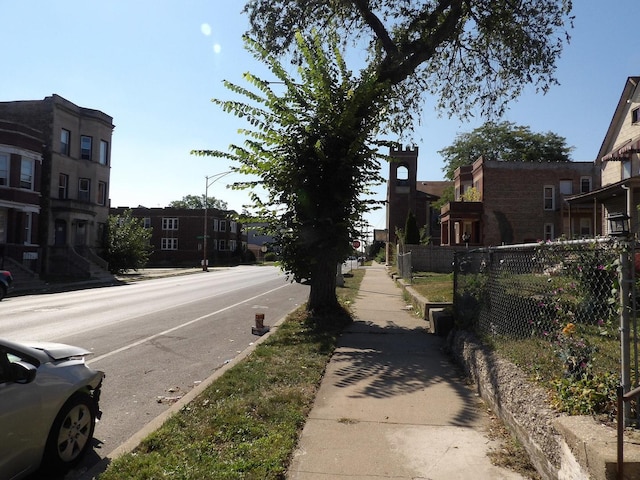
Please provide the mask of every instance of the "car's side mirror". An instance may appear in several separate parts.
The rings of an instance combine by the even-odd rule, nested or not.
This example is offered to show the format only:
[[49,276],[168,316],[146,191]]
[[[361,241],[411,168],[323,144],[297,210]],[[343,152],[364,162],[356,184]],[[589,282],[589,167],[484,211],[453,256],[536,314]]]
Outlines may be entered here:
[[13,362],[10,364],[12,380],[16,383],[22,384],[26,384],[30,383],[34,381],[36,377],[37,368],[33,365],[29,363],[21,361]]

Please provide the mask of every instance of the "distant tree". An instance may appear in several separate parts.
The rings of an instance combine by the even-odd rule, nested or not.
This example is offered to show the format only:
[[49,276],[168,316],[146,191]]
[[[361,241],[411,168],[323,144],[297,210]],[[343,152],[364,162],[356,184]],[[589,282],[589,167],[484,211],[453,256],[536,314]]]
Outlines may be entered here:
[[437,210],[439,210],[446,204],[455,200],[455,193],[453,185],[448,185],[443,189],[442,194],[439,199],[431,203],[431,207]]
[[476,202],[481,201],[481,194],[476,187],[471,187],[466,190],[462,196],[463,201],[472,202]]
[[133,217],[131,210],[125,210],[122,215],[109,215],[107,225],[107,240],[106,259],[109,265],[110,272],[115,274],[124,272],[128,270],[137,270],[145,267],[153,250],[150,241],[153,229],[144,227],[141,219]]
[[412,211],[409,211],[406,220],[404,234],[405,234],[404,241],[405,244],[414,245],[420,245],[420,232],[415,216]]
[[[174,200],[169,203],[168,207],[172,208],[191,209],[204,209],[204,195],[201,196],[197,195],[186,195],[180,200]],[[213,197],[208,197],[207,208],[213,208],[221,210],[227,210],[227,203],[221,200],[219,200]]]
[[528,126],[520,126],[507,121],[499,123],[488,122],[470,132],[459,134],[451,145],[437,152],[442,155],[445,165],[443,169],[446,179],[453,180],[456,169],[462,166],[470,165],[481,156],[490,160],[532,162],[561,162],[570,161],[570,152],[574,149],[566,145],[566,139],[552,132],[544,133],[533,133]]

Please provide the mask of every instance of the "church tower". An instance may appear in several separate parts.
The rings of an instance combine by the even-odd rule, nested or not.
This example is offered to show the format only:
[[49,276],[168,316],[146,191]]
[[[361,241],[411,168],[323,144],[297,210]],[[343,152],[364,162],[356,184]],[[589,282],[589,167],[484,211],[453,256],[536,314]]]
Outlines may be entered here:
[[419,218],[419,212],[416,212],[417,200],[417,174],[418,146],[405,147],[399,146],[390,148],[389,176],[387,186],[387,221],[388,241],[391,246],[397,244],[396,229],[404,229],[409,210]]

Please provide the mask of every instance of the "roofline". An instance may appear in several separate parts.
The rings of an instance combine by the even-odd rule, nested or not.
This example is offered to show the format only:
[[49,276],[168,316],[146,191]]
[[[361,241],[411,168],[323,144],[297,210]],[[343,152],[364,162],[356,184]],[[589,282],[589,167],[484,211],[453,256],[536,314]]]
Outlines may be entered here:
[[597,162],[608,153],[612,150],[615,145],[609,143],[614,140],[613,129],[614,125],[619,124],[620,117],[623,115],[627,102],[631,97],[640,82],[640,76],[629,76],[626,80],[623,90],[604,138],[597,156],[596,161]]

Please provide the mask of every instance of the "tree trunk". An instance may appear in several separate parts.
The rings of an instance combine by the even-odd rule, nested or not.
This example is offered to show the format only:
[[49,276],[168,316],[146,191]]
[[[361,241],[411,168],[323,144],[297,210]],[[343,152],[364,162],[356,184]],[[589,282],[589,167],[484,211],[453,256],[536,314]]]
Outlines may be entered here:
[[326,313],[337,310],[339,306],[336,293],[336,284],[337,262],[331,261],[323,261],[318,263],[312,272],[311,285],[309,297],[307,306],[307,310],[319,314]]

